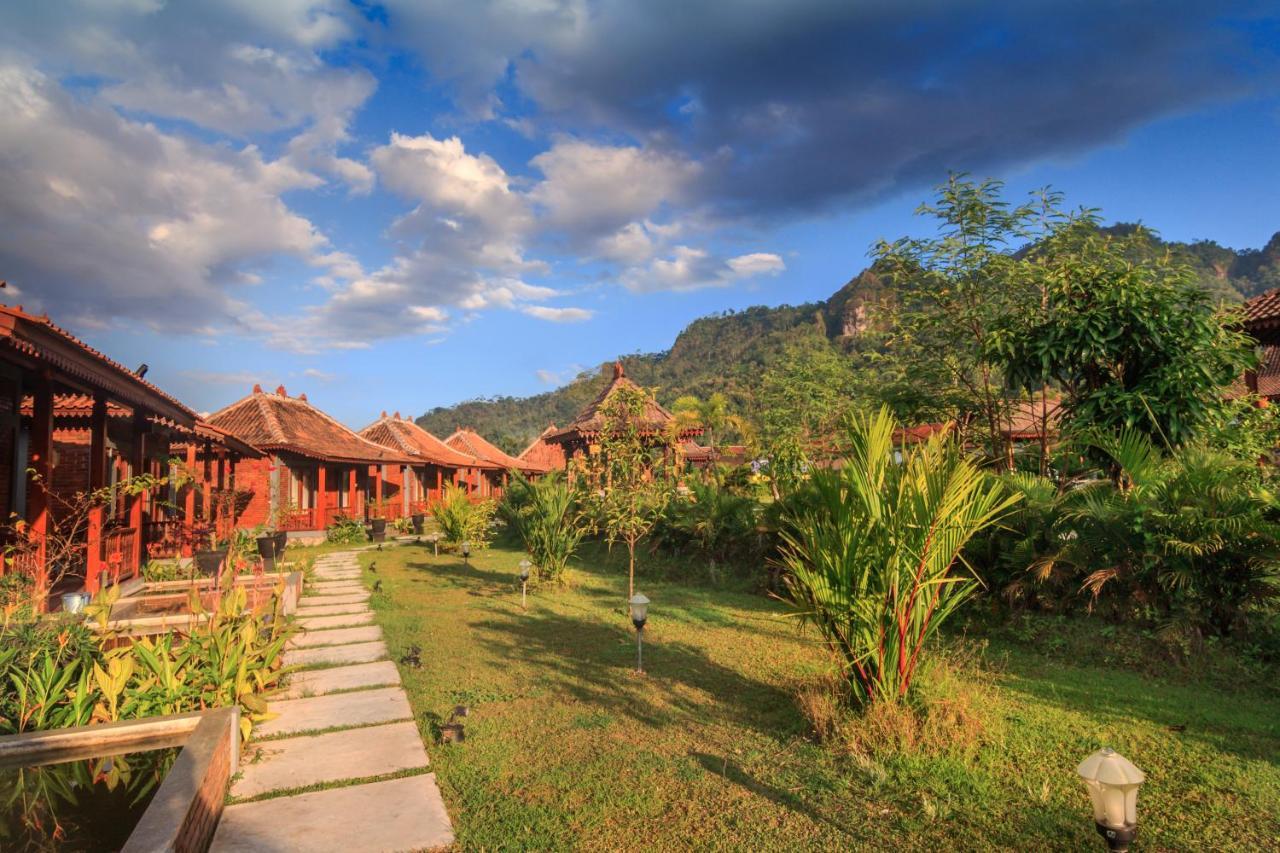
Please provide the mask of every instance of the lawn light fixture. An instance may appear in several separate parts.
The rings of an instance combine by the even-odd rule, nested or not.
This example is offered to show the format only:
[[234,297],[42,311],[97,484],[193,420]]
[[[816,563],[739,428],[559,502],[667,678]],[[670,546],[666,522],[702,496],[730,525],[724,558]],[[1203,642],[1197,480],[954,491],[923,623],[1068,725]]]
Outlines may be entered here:
[[1110,748],[1103,748],[1090,755],[1077,767],[1077,773],[1086,784],[1091,798],[1097,831],[1102,835],[1111,851],[1127,852],[1137,833],[1136,801],[1139,787],[1145,779],[1144,773],[1121,755]]
[[428,537],[433,546],[433,556],[439,557],[438,545],[440,540],[440,533],[433,533]]
[[636,593],[629,601],[631,618],[637,633],[637,662],[636,673],[643,673],[642,658],[642,642],[643,630],[647,621],[647,610],[650,600],[641,593]]
[[527,610],[527,582],[529,578],[532,564],[527,558],[521,560],[518,566],[520,571],[519,574],[522,586],[522,608]]
[[471,552],[471,545],[469,541],[463,541],[461,544],[461,552],[464,559],[464,563],[468,563]]

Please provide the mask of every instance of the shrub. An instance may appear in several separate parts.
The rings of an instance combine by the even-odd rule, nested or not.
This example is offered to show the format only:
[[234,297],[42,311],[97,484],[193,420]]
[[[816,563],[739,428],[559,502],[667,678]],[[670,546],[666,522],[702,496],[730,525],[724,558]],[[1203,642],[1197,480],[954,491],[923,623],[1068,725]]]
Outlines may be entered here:
[[490,527],[495,511],[495,504],[491,501],[473,502],[462,487],[452,484],[447,484],[441,499],[434,509],[435,520],[446,542],[456,546],[467,540],[474,547],[481,547],[488,542]]
[[809,495],[785,521],[782,560],[788,571],[785,581],[790,601],[802,622],[814,626],[843,663],[843,675],[851,697],[864,706],[880,701],[895,702],[906,698],[927,641],[938,627],[977,586],[972,576],[955,571],[962,549],[973,535],[995,522],[1014,501],[957,450],[949,436],[939,434],[920,446],[895,448],[892,437],[897,424],[886,408],[875,416],[851,419],[849,461],[839,470],[814,472],[807,487]]
[[358,544],[364,542],[366,538],[365,529],[363,523],[357,519],[345,516],[336,518],[333,524],[326,528],[326,541],[338,544]]
[[702,481],[694,480],[689,483],[688,493],[674,499],[668,505],[655,533],[662,545],[675,552],[693,552],[707,560],[714,574],[717,564],[738,562],[755,565],[763,558],[762,537],[758,529],[761,514],[759,502],[750,497],[736,493],[714,480]]
[[556,471],[533,484],[519,475],[513,480],[507,494],[515,499],[504,503],[504,515],[520,537],[541,579],[561,583],[568,561],[572,558],[586,531],[575,522],[573,492],[566,484],[562,475]]

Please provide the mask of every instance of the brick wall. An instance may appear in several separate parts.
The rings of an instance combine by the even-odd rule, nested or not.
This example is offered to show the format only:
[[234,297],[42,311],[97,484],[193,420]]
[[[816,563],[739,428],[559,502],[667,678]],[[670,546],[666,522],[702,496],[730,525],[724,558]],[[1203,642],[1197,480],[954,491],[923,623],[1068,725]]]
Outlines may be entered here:
[[251,528],[271,521],[270,490],[271,469],[275,461],[270,457],[259,459],[242,459],[234,467],[235,486],[238,491],[250,493],[237,521],[238,526]]

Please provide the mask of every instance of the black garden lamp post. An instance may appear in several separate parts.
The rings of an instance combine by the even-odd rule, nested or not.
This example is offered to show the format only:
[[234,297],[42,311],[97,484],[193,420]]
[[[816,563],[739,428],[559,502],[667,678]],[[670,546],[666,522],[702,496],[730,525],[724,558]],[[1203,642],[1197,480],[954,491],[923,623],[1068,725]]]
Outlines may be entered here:
[[1129,850],[1137,831],[1136,803],[1138,790],[1145,779],[1143,772],[1121,755],[1110,748],[1103,748],[1090,755],[1077,767],[1077,772],[1086,785],[1091,798],[1097,831],[1102,835],[1111,851],[1122,853]]
[[522,586],[522,609],[527,609],[527,582],[529,578],[532,564],[527,558],[521,560],[518,565],[519,569],[519,575]]
[[641,593],[636,593],[629,601],[631,618],[637,632],[637,662],[636,673],[643,673],[642,658],[642,640],[643,632],[647,619],[647,610],[650,600]]
[[461,552],[464,559],[464,564],[469,565],[469,559],[471,552],[471,545],[469,541],[464,540],[461,544]]

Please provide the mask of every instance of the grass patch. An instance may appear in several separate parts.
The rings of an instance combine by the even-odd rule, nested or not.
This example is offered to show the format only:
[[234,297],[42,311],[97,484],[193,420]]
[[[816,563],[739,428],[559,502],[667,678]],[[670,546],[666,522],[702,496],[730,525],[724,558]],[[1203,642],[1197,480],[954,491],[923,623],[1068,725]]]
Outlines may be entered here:
[[[646,675],[634,674],[635,640],[625,609],[626,576],[603,550],[590,550],[567,587],[531,590],[528,611],[521,611],[516,550],[497,546],[474,553],[468,565],[425,544],[362,555],[362,566],[375,556],[383,590],[371,602],[395,661],[414,644],[422,649],[420,667],[398,665],[463,849],[857,849],[892,842],[899,849],[1093,849],[1098,846],[1083,786],[1073,777],[1077,761],[1101,745],[1112,745],[1149,773],[1140,801],[1142,843],[1150,849],[1261,849],[1280,836],[1280,698],[1264,687],[1196,684],[1065,655],[977,626],[949,641],[922,684],[923,703],[907,718],[851,719],[833,711],[825,742],[816,737],[805,693],[828,672],[826,653],[782,616],[779,604],[731,583],[716,586],[638,575],[637,586],[652,599],[645,649]],[[457,703],[470,706],[463,744],[436,746],[436,733]]]

